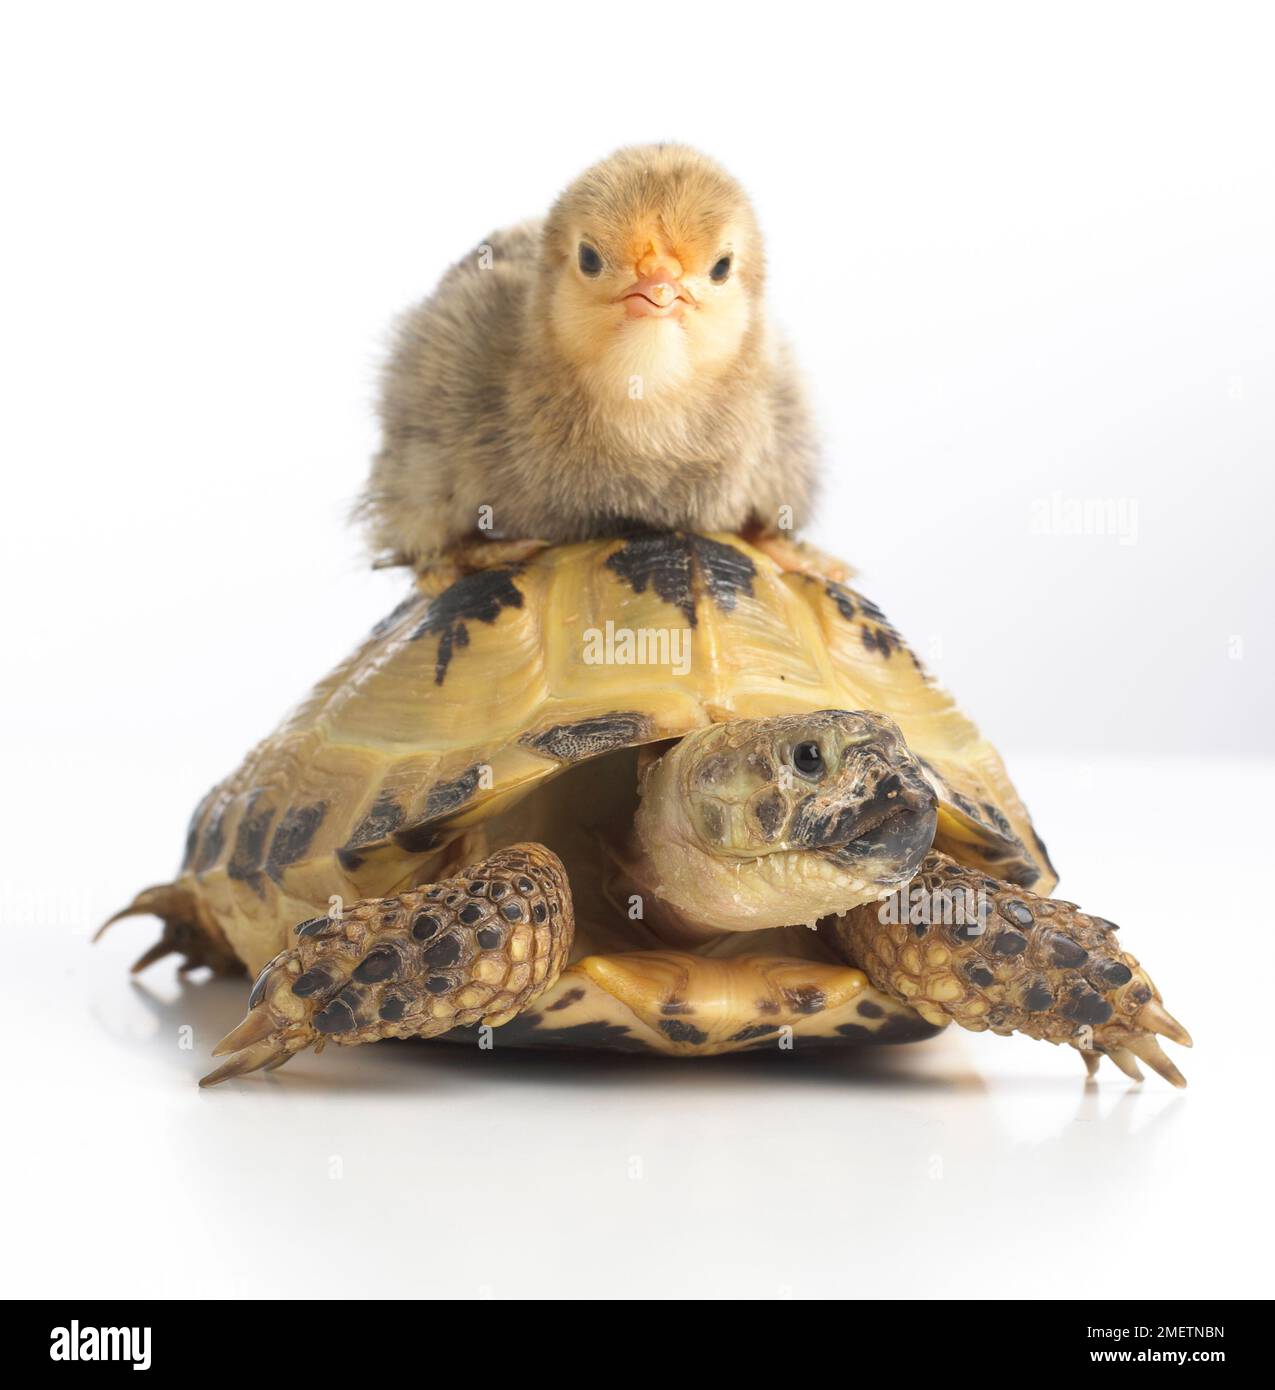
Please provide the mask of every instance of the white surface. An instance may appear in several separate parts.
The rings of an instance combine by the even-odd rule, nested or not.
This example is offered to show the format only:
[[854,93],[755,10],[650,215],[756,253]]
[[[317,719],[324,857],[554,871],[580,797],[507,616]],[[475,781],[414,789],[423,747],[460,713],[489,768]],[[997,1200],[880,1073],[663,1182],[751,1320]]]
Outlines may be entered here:
[[[9,212],[0,224],[4,639],[0,893],[6,1293],[750,1293],[1271,1294],[1266,950],[1273,673],[1270,633],[1275,192],[1269,9],[1259,5],[682,5],[651,20],[593,5],[490,3],[474,13],[421,5],[10,5],[0,22],[0,172]],[[490,229],[539,212],[580,168],[621,142],[681,138],[720,156],[751,189],[769,238],[773,305],[813,379],[831,475],[815,539],[861,566],[863,583],[1006,752],[1074,896],[1124,925],[1199,1044],[1184,1097],[1153,1078],[1138,1092],[1113,1072],[1086,1091],[1078,1059],[1036,1044],[963,1036],[903,1050],[677,1063],[384,1048],[301,1059],[273,1077],[197,1093],[209,1046],[240,1015],[241,986],[176,984],[166,966],[132,987],[123,973],[151,928],[131,923],[89,951],[88,929],[145,883],[171,875],[190,808],[402,594],[401,577],[367,574],[344,518],[376,441],[369,403],[387,321]],[[1032,509],[1053,498],[1124,505],[1124,533],[1041,534]]]
[[[0,1152],[0,1188],[10,1194],[0,1292],[15,1295],[729,1296],[1271,1296],[1270,1069],[1264,980],[1265,890],[1242,868],[1269,862],[1269,765],[1244,769],[1200,762],[1094,765],[1084,777],[1060,761],[1022,758],[1014,766],[1064,871],[1064,890],[1116,920],[1198,1042],[1190,1053],[1167,1045],[1192,1082],[1182,1093],[1153,1076],[1135,1088],[1106,1064],[1089,1087],[1078,1056],[1040,1043],[967,1034],[904,1047],[679,1061],[517,1053],[418,1043],[304,1054],[277,1072],[198,1091],[211,1044],[241,1016],[246,984],[177,982],[164,966],[129,984],[125,967],[153,937],[152,922],[122,924],[90,950],[86,929],[117,903],[100,890],[121,850],[109,832],[38,846],[27,872],[84,898],[5,941],[7,1045],[0,1054],[0,1091],[14,1123]],[[123,778],[108,821],[126,823],[138,794]]]

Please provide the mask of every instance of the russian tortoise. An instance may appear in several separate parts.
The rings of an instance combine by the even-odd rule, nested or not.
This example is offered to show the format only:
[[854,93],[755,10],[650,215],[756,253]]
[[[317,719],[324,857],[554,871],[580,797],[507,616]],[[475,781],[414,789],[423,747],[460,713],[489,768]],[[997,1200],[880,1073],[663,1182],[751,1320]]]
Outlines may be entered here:
[[134,969],[179,950],[185,965],[255,972],[246,1018],[215,1051],[229,1056],[204,1082],[280,1065],[306,1046],[420,1036],[528,1046],[583,1046],[690,1056],[787,1045],[918,1041],[954,1021],[974,1031],[1015,1032],[1079,1048],[1091,1072],[1103,1054],[1134,1078],[1139,1057],[1174,1084],[1184,1083],[1155,1036],[1191,1042],[1111,923],[1048,896],[1057,876],[997,753],[919,663],[877,607],[814,563],[783,563],[733,535],[647,534],[550,548],[441,581],[429,575],[193,813],[180,877],[141,893],[125,912],[159,915],[164,935]]

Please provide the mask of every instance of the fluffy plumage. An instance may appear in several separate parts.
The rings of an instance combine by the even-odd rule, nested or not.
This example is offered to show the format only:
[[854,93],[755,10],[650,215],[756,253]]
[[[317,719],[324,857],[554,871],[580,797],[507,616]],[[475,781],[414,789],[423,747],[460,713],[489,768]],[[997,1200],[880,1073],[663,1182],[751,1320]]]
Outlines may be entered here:
[[784,344],[770,330],[764,304],[764,250],[752,207],[740,186],[715,163],[685,146],[660,145],[625,149],[589,169],[561,195],[546,219],[499,232],[448,271],[432,296],[403,317],[383,380],[380,410],[384,436],[362,504],[375,550],[391,560],[421,565],[482,534],[563,542],[612,532],[629,525],[768,533],[800,527],[807,518],[813,485],[815,440],[802,390]]

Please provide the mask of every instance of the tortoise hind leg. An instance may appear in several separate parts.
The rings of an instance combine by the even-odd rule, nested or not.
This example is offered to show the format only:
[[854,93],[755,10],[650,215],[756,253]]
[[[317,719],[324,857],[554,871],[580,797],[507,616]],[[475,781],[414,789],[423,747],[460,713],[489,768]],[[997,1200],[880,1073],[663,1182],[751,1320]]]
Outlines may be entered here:
[[194,895],[180,883],[154,885],[140,892],[133,902],[103,923],[92,940],[97,941],[113,923],[130,916],[152,915],[161,919],[163,926],[160,938],[133,963],[130,973],[137,974],[170,954],[179,953],[183,956],[180,974],[203,966],[219,975],[228,976],[243,973],[243,967],[226,938],[216,925],[201,920]]
[[1190,1047],[1191,1037],[1164,1008],[1153,982],[1135,958],[1121,950],[1113,923],[1082,913],[1074,904],[1044,897],[969,869],[937,851],[928,855],[912,884],[886,902],[864,905],[836,920],[835,933],[847,955],[858,963],[876,985],[935,1022],[950,1019],[972,1031],[1016,1032],[1079,1049],[1091,1075],[1104,1054],[1131,1079],[1142,1080],[1136,1058],[1177,1087],[1187,1083],[1159,1045],[1156,1034]]
[[272,1069],[313,1043],[357,1044],[387,1038],[434,1037],[455,1027],[480,1023],[496,1026],[512,1018],[556,980],[566,962],[573,935],[573,910],[566,872],[556,856],[539,844],[519,844],[499,851],[450,878],[387,898],[357,901],[337,916],[317,918],[296,927],[297,943],[267,964],[252,987],[247,1018],[214,1049],[214,1055],[233,1054],[200,1082],[206,1086],[258,1069]]

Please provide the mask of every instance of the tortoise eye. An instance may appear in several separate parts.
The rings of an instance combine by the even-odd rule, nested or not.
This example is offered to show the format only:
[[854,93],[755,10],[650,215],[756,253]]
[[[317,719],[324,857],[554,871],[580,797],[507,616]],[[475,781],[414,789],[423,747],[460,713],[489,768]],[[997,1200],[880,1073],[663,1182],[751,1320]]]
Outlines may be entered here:
[[586,242],[582,242],[579,246],[578,253],[578,262],[581,272],[590,277],[596,277],[603,270],[603,261],[598,251]]
[[715,263],[710,272],[710,278],[716,283],[724,283],[729,276],[733,259],[728,255],[724,255]]
[[792,765],[799,774],[808,778],[820,777],[825,769],[819,745],[814,742],[803,742],[794,747],[792,755]]

